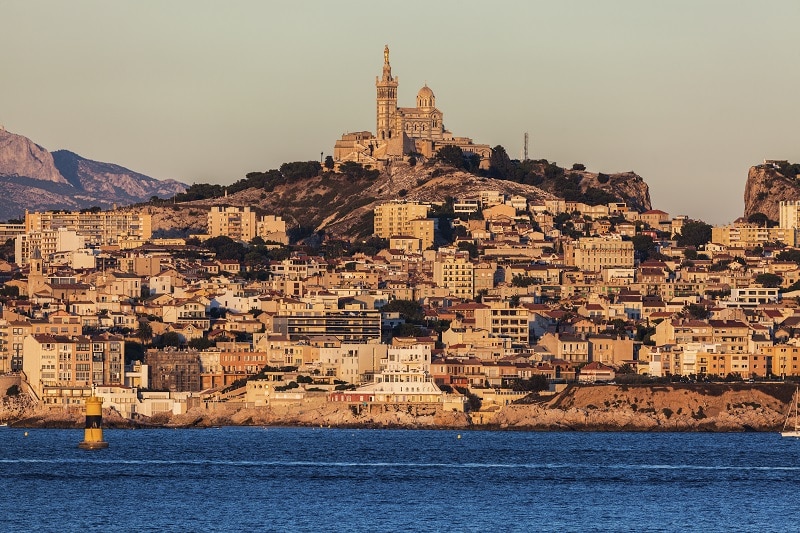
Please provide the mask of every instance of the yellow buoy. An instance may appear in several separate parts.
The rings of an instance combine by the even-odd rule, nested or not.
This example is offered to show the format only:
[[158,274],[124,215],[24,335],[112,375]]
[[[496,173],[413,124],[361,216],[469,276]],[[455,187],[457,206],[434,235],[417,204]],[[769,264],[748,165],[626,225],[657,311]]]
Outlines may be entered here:
[[461,439],[461,435],[459,433],[457,436],[457,439]]
[[24,432],[24,437],[28,437],[28,432],[26,432],[28,431]]
[[86,399],[86,416],[84,440],[78,444],[78,448],[91,450],[98,449],[103,449],[108,447],[108,443],[103,440],[102,429],[102,399],[93,395]]

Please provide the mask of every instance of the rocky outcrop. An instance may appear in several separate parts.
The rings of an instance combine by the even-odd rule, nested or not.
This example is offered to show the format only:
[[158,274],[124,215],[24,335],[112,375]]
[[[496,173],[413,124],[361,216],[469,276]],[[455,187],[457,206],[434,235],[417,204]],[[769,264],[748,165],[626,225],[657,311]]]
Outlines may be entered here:
[[54,183],[64,184],[68,183],[55,166],[52,155],[45,149],[23,136],[0,129],[0,176],[9,177],[24,177]]
[[[148,421],[132,422],[121,418],[114,410],[103,411],[106,427],[206,427],[228,425],[428,428],[433,429],[485,429],[605,431],[707,431],[728,432],[781,430],[795,387],[791,384],[770,384],[684,384],[626,386],[620,385],[571,386],[555,397],[529,397],[525,403],[470,413],[447,411],[434,406],[382,405],[352,405],[328,402],[323,393],[309,393],[305,400],[290,404],[274,404],[268,407],[246,408],[237,403],[211,403],[180,415],[162,414]],[[22,409],[17,406],[0,419],[17,419],[14,425],[44,427],[80,427],[84,415],[78,410]]]
[[[256,206],[265,212],[282,216],[289,227],[302,226],[324,231],[330,236],[349,238],[365,237],[372,233],[371,213],[378,204],[397,199],[426,202],[443,202],[449,197],[476,196],[481,190],[496,190],[508,195],[518,195],[527,198],[530,203],[559,198],[558,190],[548,191],[538,186],[505,180],[482,177],[441,164],[432,164],[411,166],[406,163],[395,163],[389,171],[383,173],[374,180],[352,181],[341,174],[324,174],[311,178],[279,184],[267,190],[259,188],[248,188],[221,198],[213,198],[181,204],[195,210],[200,208],[206,211],[213,205]],[[579,176],[581,190],[597,189],[624,200],[632,208],[643,211],[651,208],[649,188],[641,177],[631,172],[603,176],[585,171],[569,171],[570,175]],[[167,224],[173,219],[179,224],[187,224],[185,219],[163,216],[162,220]],[[157,227],[154,217],[154,231],[168,232],[174,229],[168,226]],[[167,211],[182,209],[174,206],[164,206],[153,210]]]
[[757,213],[762,213],[775,222],[779,222],[779,203],[783,201],[800,199],[800,182],[793,176],[789,177],[785,176],[776,168],[770,165],[760,165],[749,168],[744,194],[744,214],[745,218]]
[[794,390],[794,385],[781,383],[750,386],[746,384],[712,384],[649,386],[596,385],[592,386],[572,386],[552,400],[526,405],[514,405],[503,408],[491,423],[501,428],[541,430],[665,431],[778,431],[783,424],[788,405]]

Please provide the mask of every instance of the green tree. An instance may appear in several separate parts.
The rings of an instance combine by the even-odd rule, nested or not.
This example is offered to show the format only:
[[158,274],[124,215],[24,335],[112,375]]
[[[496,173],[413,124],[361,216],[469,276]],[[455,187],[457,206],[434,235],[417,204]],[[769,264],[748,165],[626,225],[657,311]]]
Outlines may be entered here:
[[199,350],[204,350],[215,346],[214,342],[204,337],[201,337],[192,339],[188,342],[188,347]]
[[492,150],[489,160],[488,176],[493,178],[504,179],[508,179],[514,176],[515,172],[515,167],[503,146],[497,145]]
[[411,300],[396,299],[391,301],[382,307],[381,308],[381,312],[399,312],[401,317],[408,323],[422,324],[424,317],[423,308],[418,302]]
[[474,243],[470,241],[460,241],[458,245],[458,249],[468,251],[470,258],[474,258],[478,257],[479,253],[478,247]]
[[464,169],[464,158],[463,151],[458,146],[452,145],[447,145],[438,150],[435,158],[442,163],[459,169]]
[[546,376],[539,374],[537,374],[528,379],[523,379],[515,380],[511,388],[516,391],[531,392],[538,392],[548,390],[549,386],[548,380]]
[[772,288],[779,287],[783,281],[782,277],[776,274],[768,273],[758,274],[755,278],[755,282],[763,286],[763,287]]
[[17,396],[20,394],[20,390],[18,385],[14,384],[7,388],[6,392],[6,396]]
[[702,305],[692,303],[686,306],[686,310],[690,317],[694,319],[701,320],[705,320],[711,316],[711,311],[706,307]]
[[149,321],[141,319],[139,321],[139,326],[136,334],[137,338],[141,341],[143,345],[147,345],[151,343],[153,336],[153,331]]
[[623,363],[616,371],[617,374],[633,374],[636,372],[635,371],[631,365],[627,363]]
[[756,224],[762,227],[773,227],[777,225],[777,223],[771,220],[764,213],[758,212],[749,216],[747,220],[749,223]]
[[678,246],[691,246],[698,247],[707,244],[711,239],[711,234],[712,226],[702,221],[688,221],[681,227],[681,232],[677,237]]
[[777,254],[776,258],[780,261],[791,261],[800,264],[800,250],[792,249],[788,250],[784,250]]
[[285,163],[281,165],[280,172],[287,181],[293,181],[311,178],[319,175],[321,171],[322,167],[319,162],[314,160],[315,161],[295,162]]
[[638,255],[641,261],[645,261],[652,255],[656,253],[656,246],[651,236],[640,234],[632,236],[632,239],[634,250]]
[[124,364],[129,365],[134,361],[144,361],[145,355],[145,347],[141,344],[137,342],[125,341],[124,346]]
[[180,347],[182,343],[180,335],[176,332],[166,332],[158,337],[157,344],[159,348],[170,347]]
[[325,169],[329,170],[333,170],[335,165],[334,160],[332,156],[328,155],[325,159],[324,164]]
[[585,171],[586,169],[585,165],[581,163],[576,163],[572,165],[572,170],[577,171]]

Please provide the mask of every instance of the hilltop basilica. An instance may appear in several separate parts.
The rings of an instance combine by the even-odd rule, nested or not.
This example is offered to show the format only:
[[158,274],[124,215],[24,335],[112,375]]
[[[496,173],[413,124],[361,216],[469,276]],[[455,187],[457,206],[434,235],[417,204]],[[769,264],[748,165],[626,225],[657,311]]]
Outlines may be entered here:
[[345,134],[335,143],[333,159],[338,164],[349,160],[370,165],[374,168],[383,169],[393,161],[413,153],[421,154],[426,157],[432,157],[442,146],[453,145],[458,146],[463,152],[478,154],[481,159],[481,168],[488,167],[488,161],[491,151],[488,145],[474,144],[470,138],[456,137],[443,126],[443,113],[436,107],[435,94],[426,84],[417,92],[416,107],[397,107],[397,100],[399,78],[392,75],[389,59],[389,49],[387,45],[384,50],[384,60],[382,76],[376,78],[377,97],[376,102],[376,134],[366,131]]

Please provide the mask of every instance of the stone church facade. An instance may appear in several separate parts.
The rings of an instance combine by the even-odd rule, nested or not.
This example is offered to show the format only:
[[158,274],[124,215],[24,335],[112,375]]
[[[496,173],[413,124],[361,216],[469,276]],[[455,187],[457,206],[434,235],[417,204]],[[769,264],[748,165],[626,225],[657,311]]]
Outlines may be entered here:
[[438,150],[447,145],[457,146],[466,154],[476,154],[480,157],[482,169],[488,167],[488,162],[491,151],[489,145],[476,144],[468,137],[456,137],[444,127],[443,114],[436,106],[436,99],[432,90],[425,84],[416,95],[416,107],[397,107],[399,77],[393,76],[389,59],[389,49],[387,45],[384,50],[384,61],[382,75],[376,78],[376,133],[365,131],[344,134],[335,144],[333,158],[338,165],[349,160],[381,169],[386,168],[393,161],[401,160],[411,154],[416,153],[428,157],[434,156]]

